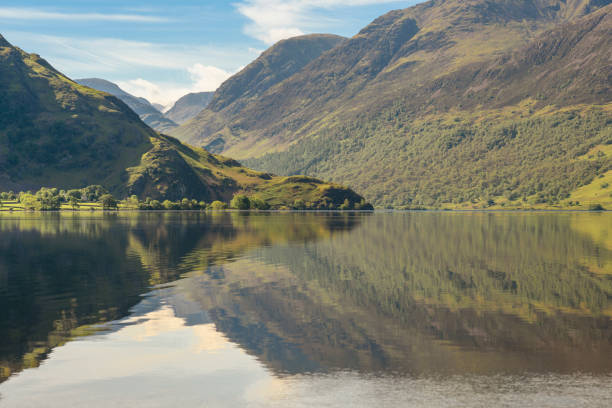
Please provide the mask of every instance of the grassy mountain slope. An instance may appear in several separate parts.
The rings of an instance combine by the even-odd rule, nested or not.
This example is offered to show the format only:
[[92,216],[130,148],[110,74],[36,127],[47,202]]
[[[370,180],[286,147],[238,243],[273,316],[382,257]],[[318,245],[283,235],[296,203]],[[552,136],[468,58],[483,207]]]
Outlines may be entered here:
[[167,118],[178,124],[182,124],[190,120],[203,110],[210,103],[214,96],[214,92],[200,92],[198,93],[190,93],[182,97],[174,103],[171,109],[167,111],[164,115]]
[[[612,19],[608,7],[574,23],[569,23],[549,32],[519,50],[485,63],[471,65],[411,92],[410,99],[399,99],[392,105],[370,115],[364,115],[351,123],[321,131],[320,135],[303,140],[285,152],[245,162],[251,165],[282,173],[298,172],[318,175],[349,183],[365,192],[367,197],[381,205],[412,205],[465,207],[500,204],[522,207],[558,205],[584,208],[593,202],[608,203],[612,191],[600,177],[610,177],[612,160],[606,146],[612,143],[612,108],[609,88],[611,75],[609,39],[612,35]],[[592,183],[604,188],[591,189],[592,194],[576,194],[577,189]],[[595,156],[585,161],[586,153],[596,146],[602,146]]]
[[137,97],[126,92],[112,82],[97,78],[76,79],[75,82],[80,84],[116,96],[132,109],[148,125],[154,129],[160,131],[165,132],[178,126],[177,124],[163,114],[148,101],[145,98]]
[[228,120],[238,114],[250,101],[254,101],[270,89],[274,89],[277,84],[299,72],[302,68],[325,52],[344,41],[343,37],[332,35],[317,34],[297,37],[281,41],[263,53],[254,61],[220,86],[207,108],[190,121],[170,133],[187,142],[197,141],[201,145],[214,152],[227,151],[224,146],[226,142],[230,145],[228,137],[232,132],[225,127]]
[[326,177],[358,188],[379,205],[470,205],[496,201],[523,205],[523,196],[529,205],[550,205],[566,200],[569,193],[607,170],[610,158],[588,163],[577,159],[595,145],[607,143],[610,94],[610,17],[610,1],[554,0],[450,0],[431,1],[403,10],[395,10],[379,18],[354,37],[332,49],[256,99],[246,100],[240,111],[217,122],[219,115],[208,108],[190,123],[192,127],[199,119],[201,134],[188,140],[205,145],[216,139],[224,151],[256,168],[286,174],[303,173]]
[[114,96],[77,84],[57,71],[38,55],[30,54],[12,46],[0,36],[0,191],[36,189],[41,187],[76,188],[94,184],[101,184],[119,196],[137,195],[142,198],[146,197],[175,200],[184,197],[208,201],[217,200],[227,201],[238,191],[260,195],[275,206],[290,205],[297,199],[307,200],[317,207],[339,206],[347,198],[350,202],[361,201],[361,197],[349,189],[314,179],[282,178],[246,169],[234,160],[212,155],[204,150],[183,145],[175,139],[161,135],[146,126],[130,108]]

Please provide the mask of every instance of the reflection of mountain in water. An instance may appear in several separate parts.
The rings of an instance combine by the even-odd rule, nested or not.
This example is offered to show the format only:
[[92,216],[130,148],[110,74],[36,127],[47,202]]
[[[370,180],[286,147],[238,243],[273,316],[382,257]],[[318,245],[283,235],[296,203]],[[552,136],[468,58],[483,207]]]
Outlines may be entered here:
[[[107,215],[101,216],[47,214],[43,215],[26,214],[4,215],[0,220],[0,317],[0,381],[23,368],[36,367],[51,349],[73,338],[94,333],[100,328],[91,326],[125,317],[151,286],[177,280],[191,263],[183,258],[197,252],[198,258],[191,261],[205,265],[227,262],[245,251],[260,245],[269,245],[275,242],[307,241],[331,234],[338,226],[332,217],[308,216],[305,228],[284,227],[278,222],[269,222],[267,214],[247,216],[239,214],[168,213],[156,214],[139,213],[126,216]],[[341,215],[343,228],[350,228],[353,221]],[[290,216],[286,216],[285,225],[292,224]],[[151,304],[150,300],[139,305]],[[132,314],[141,312],[132,309]]]
[[[310,366],[320,370],[347,369],[419,373],[557,371],[611,371],[612,361],[605,357],[612,354],[612,332],[610,298],[612,291],[612,276],[600,273],[612,257],[612,252],[573,226],[612,227],[609,216],[554,214],[550,215],[430,214],[367,217],[359,228],[324,240],[262,249],[252,258],[208,270],[208,276],[195,276],[179,283],[177,290],[199,300],[221,331],[279,372],[303,372],[303,353],[311,360]],[[300,350],[287,355],[282,352]]]
[[[132,316],[105,329],[136,323],[139,317],[166,304],[189,326],[214,322],[218,330],[279,374],[350,369],[366,372],[443,373],[486,373],[536,371],[612,371],[612,361],[604,357],[612,354],[612,309],[609,302],[612,292],[612,249],[606,244],[612,221],[608,215],[572,214],[450,214],[441,213],[360,215],[290,214],[191,214],[175,213],[96,218],[55,216],[0,218],[0,308],[0,332],[10,334],[1,342],[0,359],[5,373],[37,365],[50,349],[76,336],[89,334],[88,325]],[[174,281],[183,278],[140,298],[151,286]]]

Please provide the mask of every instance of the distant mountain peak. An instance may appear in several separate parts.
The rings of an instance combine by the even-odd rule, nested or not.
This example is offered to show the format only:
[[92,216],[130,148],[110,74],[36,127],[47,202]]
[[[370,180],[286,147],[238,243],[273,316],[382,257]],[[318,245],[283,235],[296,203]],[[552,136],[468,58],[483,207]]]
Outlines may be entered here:
[[214,97],[214,92],[198,92],[196,93],[190,93],[178,99],[170,109],[166,111],[165,116],[177,123],[182,124],[188,121],[194,117],[200,112],[207,107],[207,106]]
[[74,80],[79,84],[101,91],[106,92],[119,98],[125,103],[148,125],[158,131],[165,132],[177,126],[177,124],[165,116],[146,99],[132,95],[122,89],[116,84],[107,80],[99,78],[85,78]]
[[279,41],[263,53],[254,61],[237,74],[222,84],[216,92],[215,97],[210,104],[210,109],[217,111],[227,106],[240,97],[250,97],[258,95],[274,85],[289,77],[326,51],[344,41],[345,37],[329,34],[309,34]]

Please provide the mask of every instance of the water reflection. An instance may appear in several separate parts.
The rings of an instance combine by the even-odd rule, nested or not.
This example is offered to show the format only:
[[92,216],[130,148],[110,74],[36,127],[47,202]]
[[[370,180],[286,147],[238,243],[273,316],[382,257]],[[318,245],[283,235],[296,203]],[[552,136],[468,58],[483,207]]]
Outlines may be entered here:
[[[345,386],[360,376],[382,375],[412,379],[435,377],[453,384],[454,376],[495,375],[510,381],[531,377],[588,372],[606,383],[612,370],[612,244],[612,217],[607,214],[459,214],[455,213],[357,214],[316,214],[164,213],[102,216],[18,215],[0,217],[0,332],[4,334],[0,344],[2,378],[26,368],[36,367],[54,350],[47,369],[53,371],[53,361],[71,360],[72,368],[108,357],[109,348],[123,346],[141,357],[130,369],[147,376],[173,370],[191,358],[204,356],[218,383],[228,369],[253,393],[261,392],[262,380],[278,394],[298,378],[308,378],[308,388],[341,380]],[[4,392],[26,378],[21,376],[6,382]],[[65,342],[89,336],[104,342]],[[86,348],[91,362],[69,356],[81,356]],[[270,382],[268,371],[284,382]]]

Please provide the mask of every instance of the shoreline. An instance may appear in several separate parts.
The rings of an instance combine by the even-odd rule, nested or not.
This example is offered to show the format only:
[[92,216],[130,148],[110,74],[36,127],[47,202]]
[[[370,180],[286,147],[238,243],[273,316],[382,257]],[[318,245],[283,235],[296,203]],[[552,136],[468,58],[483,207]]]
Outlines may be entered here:
[[54,210],[30,210],[18,209],[14,210],[0,209],[0,214],[74,214],[83,214],[100,213],[107,214],[130,213],[277,213],[281,214],[286,213],[335,213],[339,214],[358,213],[370,214],[395,213],[612,213],[612,210],[564,209],[386,209],[364,210],[249,210],[229,209],[207,210],[157,210],[123,209],[109,210],[97,209],[75,210],[68,209]]

